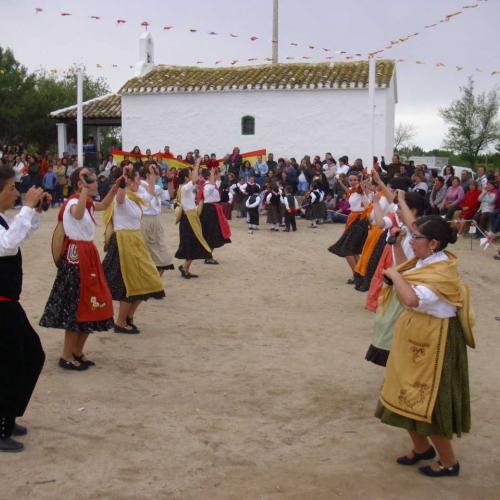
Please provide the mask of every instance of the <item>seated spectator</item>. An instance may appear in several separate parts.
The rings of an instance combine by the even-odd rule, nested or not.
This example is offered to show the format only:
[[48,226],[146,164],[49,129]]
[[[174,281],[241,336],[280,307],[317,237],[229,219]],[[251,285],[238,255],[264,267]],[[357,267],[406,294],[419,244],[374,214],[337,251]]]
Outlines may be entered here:
[[494,178],[489,178],[486,184],[486,188],[481,193],[478,198],[480,203],[479,209],[474,218],[478,224],[480,230],[475,237],[479,239],[488,233],[491,215],[494,211],[496,198],[497,195],[496,190],[497,187]]
[[446,188],[451,187],[453,178],[455,177],[454,169],[452,165],[447,165],[444,170],[443,175],[445,182]]
[[441,215],[445,215],[446,220],[452,220],[454,215],[455,211],[459,210],[460,205],[464,197],[464,193],[463,189],[460,184],[460,179],[455,176],[452,180],[451,186],[447,190],[444,198],[440,206]]
[[328,193],[325,199],[327,212],[326,223],[345,223],[347,219],[350,212],[350,207],[348,202],[346,198],[345,191],[337,198]]
[[466,194],[468,190],[470,186],[469,187],[470,176],[468,171],[464,170],[461,173],[460,178],[460,182],[463,189]]
[[458,234],[462,234],[464,228],[468,226],[470,223],[464,221],[470,220],[474,217],[478,209],[479,205],[479,196],[481,192],[476,181],[474,180],[470,180],[468,189],[463,200],[460,205],[461,210],[459,216],[460,223],[458,223],[457,230]]
[[420,194],[424,197],[426,196],[428,189],[428,185],[426,181],[425,180],[424,174],[420,172],[416,172],[412,177],[413,183],[409,190],[412,191],[416,192]]

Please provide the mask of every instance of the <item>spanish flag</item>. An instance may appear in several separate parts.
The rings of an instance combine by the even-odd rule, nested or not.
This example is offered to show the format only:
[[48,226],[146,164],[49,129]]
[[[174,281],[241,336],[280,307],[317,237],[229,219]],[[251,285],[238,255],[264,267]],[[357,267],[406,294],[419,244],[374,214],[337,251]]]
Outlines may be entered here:
[[258,156],[262,156],[262,159],[264,162],[267,161],[267,154],[266,149],[262,149],[254,151],[253,151],[241,154],[243,162],[245,161],[249,161],[252,167],[254,166],[257,160]]
[[[180,169],[193,167],[190,163],[177,159],[172,155],[167,154],[158,152],[151,155],[156,161],[161,161],[161,159],[165,159],[167,164],[169,168]],[[116,149],[112,149],[111,153],[115,162],[119,165],[127,156],[132,162],[138,158],[144,161],[147,159],[147,155],[141,154],[136,154],[129,152],[121,150]]]

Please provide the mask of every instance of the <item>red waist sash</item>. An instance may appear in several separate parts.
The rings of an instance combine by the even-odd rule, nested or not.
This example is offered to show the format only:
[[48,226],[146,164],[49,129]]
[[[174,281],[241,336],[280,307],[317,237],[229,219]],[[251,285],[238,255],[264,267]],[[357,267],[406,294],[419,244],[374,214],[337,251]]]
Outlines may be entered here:
[[97,249],[92,241],[73,240],[67,239],[65,253],[68,262],[79,265],[80,277],[80,290],[79,303],[77,313],[77,322],[91,322],[108,320],[113,317],[112,297],[107,283],[104,274]]
[[0,296],[0,302],[17,302],[19,301],[8,297],[2,296]]
[[231,230],[228,222],[224,213],[224,210],[220,203],[213,203],[214,207],[215,206],[221,233],[224,239],[230,239],[231,235]]

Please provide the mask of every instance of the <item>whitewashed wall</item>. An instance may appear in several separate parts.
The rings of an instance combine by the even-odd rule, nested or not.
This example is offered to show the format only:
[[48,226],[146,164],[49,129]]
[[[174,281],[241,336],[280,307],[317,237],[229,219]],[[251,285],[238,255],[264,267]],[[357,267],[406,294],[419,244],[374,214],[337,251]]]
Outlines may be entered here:
[[[351,158],[361,157],[368,161],[368,91],[361,89],[330,89],[326,90],[274,90],[126,95],[122,95],[122,134],[123,148],[128,151],[138,144],[143,151],[149,147],[155,152],[169,144],[173,153],[182,154],[197,147],[204,153],[216,153],[219,158],[235,146],[239,146],[242,152],[263,148],[275,154],[275,158],[295,156],[298,160],[305,154],[316,155],[331,151],[335,157],[346,154]],[[379,156],[383,154],[390,159],[392,153],[395,109],[394,90],[390,88],[376,90],[376,117],[375,154]],[[255,136],[241,135],[241,118],[246,115],[255,116]]]

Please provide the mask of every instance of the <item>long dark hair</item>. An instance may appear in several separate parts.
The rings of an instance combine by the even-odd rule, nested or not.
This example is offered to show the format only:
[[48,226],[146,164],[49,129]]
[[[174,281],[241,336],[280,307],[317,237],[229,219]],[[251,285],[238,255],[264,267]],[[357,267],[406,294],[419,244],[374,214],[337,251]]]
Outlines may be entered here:
[[187,168],[183,168],[180,172],[178,178],[179,185],[184,184],[186,180],[187,176],[188,177],[191,170],[192,169]]
[[457,240],[457,232],[454,226],[453,226],[439,216],[435,215],[428,215],[418,218],[414,223],[415,227],[417,227],[420,232],[424,236],[429,240],[435,240],[439,242],[438,251],[445,249],[449,243],[454,244]]

